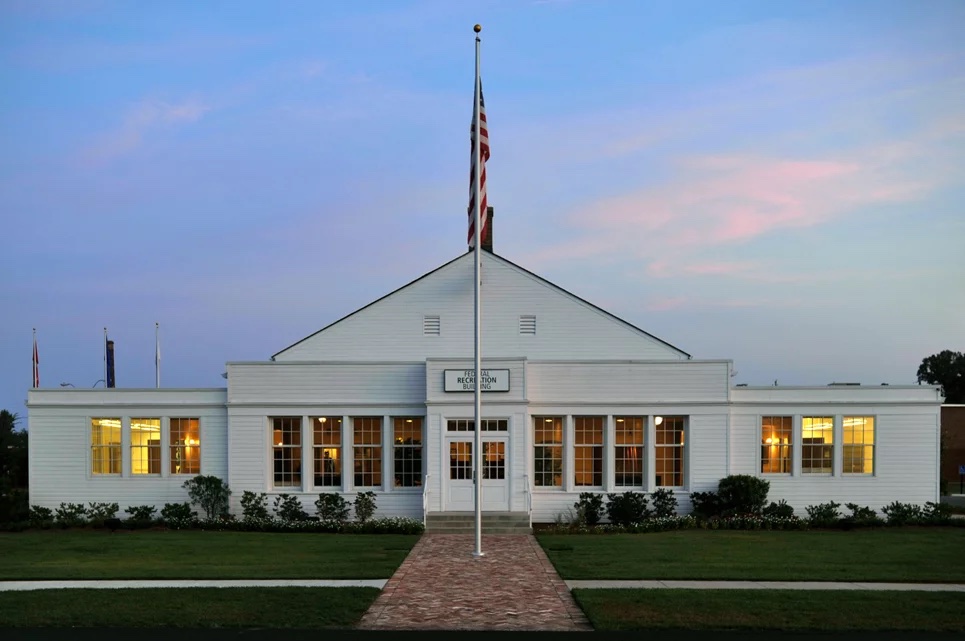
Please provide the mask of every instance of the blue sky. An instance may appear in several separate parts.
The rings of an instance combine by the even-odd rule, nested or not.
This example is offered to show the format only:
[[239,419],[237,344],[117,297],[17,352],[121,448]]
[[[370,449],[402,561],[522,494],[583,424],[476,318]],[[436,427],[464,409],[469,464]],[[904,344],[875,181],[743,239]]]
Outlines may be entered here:
[[221,387],[225,361],[260,360],[464,252],[474,54],[472,24],[483,24],[482,69],[492,152],[487,168],[497,253],[700,358],[733,358],[737,384],[913,383],[920,359],[944,349],[965,350],[965,2],[951,1],[668,2],[551,0],[369,2],[142,2],[6,0],[0,4],[0,201],[6,249],[0,255],[0,407],[26,415],[33,327],[38,331],[41,385],[88,387],[103,377],[103,327],[116,343],[118,387],[154,387],[154,322],[160,323],[164,387]]

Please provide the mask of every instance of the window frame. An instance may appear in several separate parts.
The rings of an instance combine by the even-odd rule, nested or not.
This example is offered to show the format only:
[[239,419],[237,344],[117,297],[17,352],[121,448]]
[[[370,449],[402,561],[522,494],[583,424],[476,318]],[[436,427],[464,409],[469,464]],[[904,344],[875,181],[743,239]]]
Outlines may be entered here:
[[[303,486],[304,478],[302,467],[303,447],[303,421],[301,416],[282,415],[268,417],[272,466],[271,479],[271,488],[275,490],[290,491],[294,490],[300,491]],[[297,438],[297,442],[285,443],[285,434],[293,435]],[[285,482],[285,476],[290,478],[290,482]],[[289,469],[285,470],[287,462]],[[280,435],[281,441],[276,440]]]
[[[345,458],[342,433],[343,429],[343,416],[325,416],[310,416],[312,460],[312,470],[311,481],[313,489],[328,490],[341,490],[344,484],[344,478]],[[319,471],[326,461],[332,463],[332,471]],[[337,442],[326,441],[324,437],[326,434],[335,436]],[[333,424],[334,428],[324,429]],[[320,477],[323,482],[319,483]],[[325,457],[326,452],[329,456]]]
[[[688,485],[688,447],[689,415],[653,415],[653,447],[654,453],[653,488],[658,489],[685,489]],[[680,469],[672,471],[675,478],[678,474],[680,483],[669,484],[660,482],[663,480],[662,475],[658,478],[661,468],[661,461],[670,461],[679,462]],[[662,431],[668,431],[663,426],[668,424],[668,421],[680,422],[680,429],[674,429],[673,433],[680,433],[680,439],[679,443],[661,443],[658,434]],[[660,453],[670,451],[677,453],[670,457],[661,457]]]
[[[201,431],[202,427],[200,416],[174,416],[167,419],[168,429],[167,437],[169,461],[167,468],[167,475],[176,477],[201,475],[203,472],[202,447]],[[196,456],[187,456],[187,450],[185,451],[184,462],[190,463],[193,459],[197,459],[197,471],[191,465],[188,470],[174,471],[176,458],[175,451],[181,448],[195,448]],[[181,429],[181,421],[195,421],[197,425],[197,439],[191,442],[191,429]],[[183,445],[172,444],[172,440],[175,434],[184,434],[185,441]],[[178,425],[178,430],[174,429],[175,420]]]
[[[533,448],[532,452],[533,472],[533,487],[542,491],[561,491],[565,490],[567,440],[565,434],[567,419],[566,415],[533,415]],[[537,442],[537,438],[540,431],[549,422],[555,423],[552,428],[554,437],[557,432],[560,439],[551,441]],[[547,451],[558,452],[558,456],[548,456],[537,457],[537,451]],[[537,471],[540,464],[545,465],[547,461],[551,463],[550,471]],[[551,475],[555,483],[545,484],[540,481],[547,479],[547,475]]]
[[[868,414],[847,414],[842,416],[841,437],[841,470],[842,476],[859,477],[863,476],[868,477],[875,476],[877,467],[877,416]],[[859,443],[846,443],[846,437],[849,427],[847,423],[849,419],[864,419],[865,427],[862,431],[862,435],[870,431],[871,435],[870,443],[863,440]],[[857,457],[847,457],[848,448],[861,448],[862,452],[861,460],[862,464],[869,459],[864,454],[870,447],[870,471],[862,471],[856,472],[850,471],[847,465],[849,461],[853,464]],[[871,425],[869,430],[866,423],[870,420]],[[853,429],[854,425],[849,426]]]
[[[647,433],[648,417],[644,415],[613,415],[613,442],[609,448],[613,453],[613,488],[640,489],[645,488],[647,481]],[[639,467],[639,472],[628,476],[639,477],[639,483],[620,483],[621,479],[625,480],[628,475],[625,471],[618,471],[622,464],[625,465],[629,462],[635,462]],[[635,427],[621,430],[621,422],[625,426],[630,421],[639,421],[639,440],[631,442],[621,442],[620,432],[633,434],[637,431]],[[620,451],[625,450],[630,450],[636,447],[639,451],[636,457],[621,456]]]
[[[573,486],[581,490],[592,489],[603,489],[605,480],[606,436],[607,415],[574,415],[573,420]],[[578,482],[578,476],[582,470],[585,475],[587,462],[590,464],[592,480],[599,482],[587,483]],[[591,436],[593,442],[582,442],[587,436]],[[595,441],[598,434],[599,442]],[[589,450],[590,456],[585,456]]]
[[[801,475],[811,477],[834,476],[835,462],[837,457],[838,439],[835,433],[837,429],[837,421],[835,415],[801,415]],[[815,425],[826,425],[830,420],[830,426],[819,430],[823,435],[827,434],[830,438],[830,442],[814,443],[805,443],[805,431],[809,429],[810,439],[815,439],[814,434],[816,430]],[[816,468],[814,464],[817,461],[827,461],[827,465]],[[814,455],[817,451],[829,453],[818,457]],[[812,421],[811,426],[805,427],[808,421]],[[821,421],[821,423],[814,423],[814,421]]]
[[[425,421],[423,416],[393,416],[391,420],[392,428],[392,488],[396,491],[422,491],[425,477],[424,445],[425,439]],[[407,422],[414,423],[418,420],[418,442],[409,443],[399,442],[399,427],[405,430]],[[418,461],[418,470],[399,470],[400,456],[407,452],[412,452],[410,462]],[[407,485],[404,481],[408,480],[413,481]],[[400,475],[404,482],[400,483]],[[402,463],[406,462],[403,455]]]
[[[384,416],[361,415],[352,417],[353,487],[367,489],[381,489],[385,480],[384,459],[385,450],[384,421]],[[360,443],[357,437],[361,434],[378,434],[378,443]],[[369,422],[370,421],[377,425],[377,429],[363,427],[359,433],[357,421]],[[367,449],[372,450],[369,457],[360,456],[360,452]],[[360,477],[363,481],[368,477],[375,482],[370,484],[359,482]]]
[[[759,475],[781,477],[793,475],[795,463],[795,442],[794,415],[766,414],[758,415],[758,425],[759,445],[757,466]],[[765,471],[765,461],[777,461],[778,465],[784,471]],[[765,422],[768,418],[772,421],[780,418],[780,426],[771,425],[769,435],[765,437]],[[772,442],[776,434],[779,439],[787,438],[786,442]],[[770,456],[773,448],[777,448],[777,458]]]
[[[160,477],[163,469],[162,454],[163,421],[161,416],[153,417],[138,416],[129,418],[128,427],[129,437],[128,441],[130,454],[129,459],[129,472],[132,477]],[[156,422],[157,434],[156,444],[135,444],[135,432],[150,431],[139,429],[135,430],[135,425],[142,426],[151,424],[151,422]],[[145,465],[148,471],[136,471],[135,466],[138,463]],[[150,472],[152,461],[156,462],[157,472]]]
[[[121,477],[123,470],[123,446],[124,416],[92,416],[87,418],[87,436],[89,445],[88,450],[88,476],[93,477]],[[117,426],[110,425],[112,432],[116,428],[116,444],[112,441],[105,443],[95,444],[94,433],[95,421],[117,421]],[[116,464],[116,471],[101,472],[95,471],[95,464],[98,460],[107,462],[109,469],[114,469]],[[95,449],[102,451],[106,450],[108,454],[107,458],[96,456]],[[103,427],[103,424],[98,424],[98,427]]]

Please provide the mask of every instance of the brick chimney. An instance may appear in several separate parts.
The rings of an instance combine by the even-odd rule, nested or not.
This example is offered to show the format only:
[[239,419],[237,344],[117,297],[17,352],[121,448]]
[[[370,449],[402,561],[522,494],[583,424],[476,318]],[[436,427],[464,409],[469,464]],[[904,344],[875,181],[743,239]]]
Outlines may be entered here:
[[493,244],[492,240],[493,236],[493,222],[494,208],[491,206],[487,206],[488,224],[485,229],[485,233],[481,240],[481,248],[486,251],[493,253]]

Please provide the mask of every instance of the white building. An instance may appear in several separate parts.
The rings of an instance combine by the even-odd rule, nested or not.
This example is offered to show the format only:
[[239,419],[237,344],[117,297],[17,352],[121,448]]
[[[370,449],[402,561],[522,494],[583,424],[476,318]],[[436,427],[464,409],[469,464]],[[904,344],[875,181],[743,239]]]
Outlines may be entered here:
[[[719,479],[730,474],[756,474],[770,481],[770,500],[786,499],[801,515],[807,506],[831,500],[879,508],[893,501],[921,504],[939,499],[940,391],[932,386],[733,387],[730,360],[700,360],[488,251],[482,251],[482,349],[485,377],[482,398],[482,511],[530,513],[533,522],[551,522],[586,492],[618,493],[668,488],[675,491],[682,514],[690,511],[690,492],[716,490]],[[351,501],[359,491],[376,491],[378,515],[423,518],[426,513],[473,511],[474,323],[473,252],[469,252],[260,362],[228,362],[226,389],[33,389],[28,398],[31,505],[56,507],[62,502],[118,502],[121,507],[186,501],[182,483],[195,474],[218,475],[232,488],[233,511],[239,514],[242,491],[295,494],[311,514],[320,492],[339,492]]]

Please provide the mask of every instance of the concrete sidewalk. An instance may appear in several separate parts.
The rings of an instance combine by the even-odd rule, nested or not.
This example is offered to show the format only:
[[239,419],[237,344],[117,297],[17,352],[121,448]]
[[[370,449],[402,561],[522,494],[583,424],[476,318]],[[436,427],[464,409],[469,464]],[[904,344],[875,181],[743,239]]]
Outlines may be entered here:
[[388,579],[365,580],[295,580],[81,580],[13,581],[0,581],[0,591],[22,591],[52,589],[120,589],[143,588],[213,588],[250,587],[371,587],[383,589]]
[[710,580],[706,581],[680,580],[570,580],[564,582],[569,589],[708,589],[716,590],[727,589],[792,590],[860,590],[954,592],[965,592],[965,584],[893,583],[858,582],[775,581],[724,581]]

